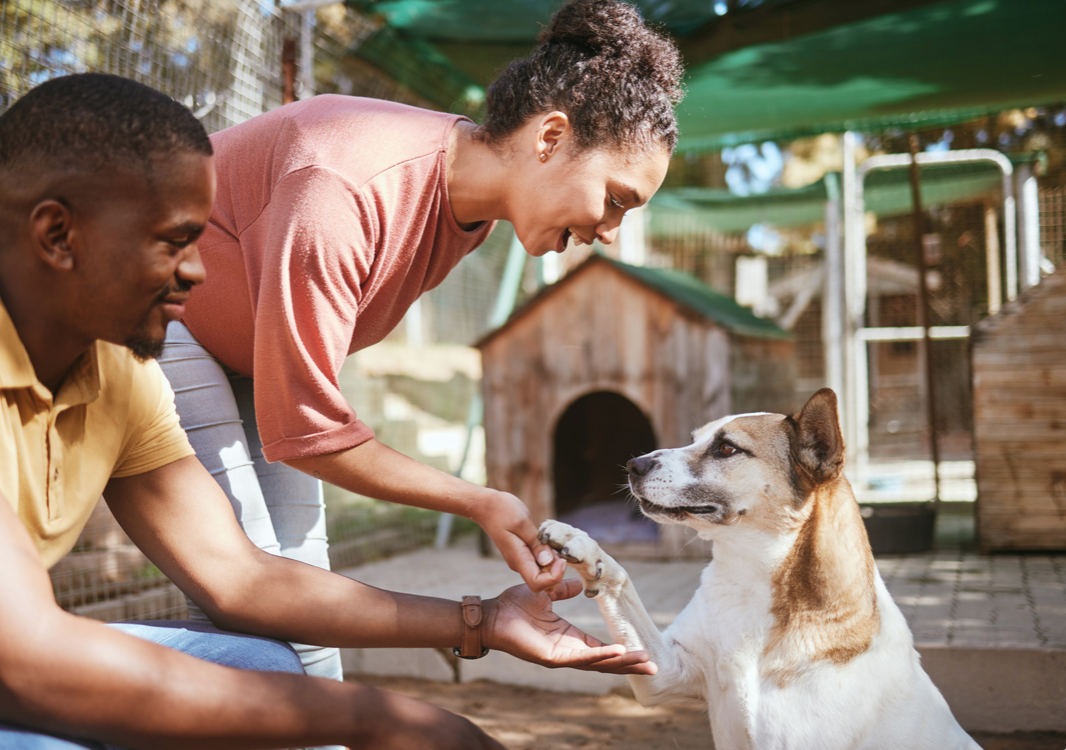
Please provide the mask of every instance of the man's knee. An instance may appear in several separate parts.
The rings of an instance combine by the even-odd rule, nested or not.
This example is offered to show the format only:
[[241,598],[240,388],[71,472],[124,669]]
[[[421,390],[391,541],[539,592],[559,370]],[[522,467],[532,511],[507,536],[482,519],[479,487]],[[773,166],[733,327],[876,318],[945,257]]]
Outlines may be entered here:
[[119,623],[111,626],[131,635],[180,651],[201,659],[225,666],[256,671],[276,671],[296,673],[304,673],[300,658],[289,644],[265,637],[222,631],[206,623],[187,621],[136,623]]
[[303,674],[305,671],[299,655],[289,644],[279,641],[264,641],[262,657],[265,666],[259,667],[262,671],[276,671]]

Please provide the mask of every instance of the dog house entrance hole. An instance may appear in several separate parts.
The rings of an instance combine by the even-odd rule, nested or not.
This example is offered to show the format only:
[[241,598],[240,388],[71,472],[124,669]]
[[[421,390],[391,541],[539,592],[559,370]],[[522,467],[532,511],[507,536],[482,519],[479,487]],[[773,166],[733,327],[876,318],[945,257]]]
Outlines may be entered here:
[[651,424],[638,407],[622,395],[610,392],[597,392],[583,396],[572,403],[558,420],[553,439],[553,461],[556,517],[585,530],[602,542],[656,542],[657,526],[643,517],[629,498],[625,465],[629,459],[656,450],[657,444]]

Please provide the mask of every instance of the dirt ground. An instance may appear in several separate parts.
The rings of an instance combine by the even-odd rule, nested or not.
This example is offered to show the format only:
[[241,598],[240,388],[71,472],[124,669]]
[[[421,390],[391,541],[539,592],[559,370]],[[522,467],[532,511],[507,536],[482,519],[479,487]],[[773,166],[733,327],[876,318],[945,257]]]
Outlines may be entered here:
[[[364,676],[359,681],[433,703],[469,718],[512,750],[710,750],[713,746],[707,719],[704,711],[680,707],[643,708],[630,696],[621,694],[597,695],[552,692],[482,681],[458,684],[442,683],[403,678]],[[1066,734],[1044,733],[1018,733],[1013,735],[974,734],[974,739],[986,750],[1065,750]]]

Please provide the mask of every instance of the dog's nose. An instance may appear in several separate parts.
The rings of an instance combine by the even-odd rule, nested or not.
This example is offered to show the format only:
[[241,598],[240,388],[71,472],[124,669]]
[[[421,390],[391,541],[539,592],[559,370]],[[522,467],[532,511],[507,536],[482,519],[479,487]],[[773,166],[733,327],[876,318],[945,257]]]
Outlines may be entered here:
[[638,476],[644,476],[650,471],[658,465],[657,459],[646,456],[641,456],[628,461],[626,466],[630,474]]

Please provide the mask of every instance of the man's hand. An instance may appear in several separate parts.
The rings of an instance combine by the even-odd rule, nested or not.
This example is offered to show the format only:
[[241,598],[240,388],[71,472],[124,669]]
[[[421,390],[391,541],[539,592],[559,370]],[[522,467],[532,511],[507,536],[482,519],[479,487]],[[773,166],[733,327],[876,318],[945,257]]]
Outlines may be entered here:
[[506,590],[498,597],[484,602],[483,644],[490,649],[502,650],[522,659],[547,667],[565,667],[616,674],[653,675],[658,670],[645,651],[627,651],[623,645],[608,645],[585,633],[552,611],[552,602],[572,598],[582,591],[581,580],[569,579],[556,586],[551,592],[535,593],[525,586],[519,585]]
[[488,535],[502,555],[510,568],[519,574],[534,593],[552,589],[562,581],[567,564],[554,550],[539,540],[535,526],[527,506],[511,493],[496,492],[491,501],[480,503],[473,511],[471,517]]

